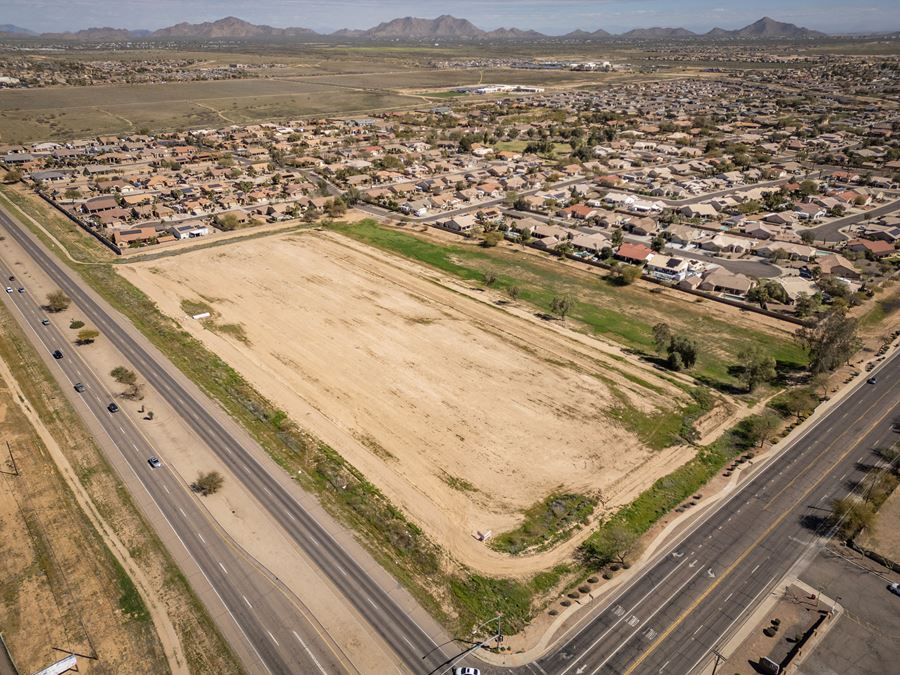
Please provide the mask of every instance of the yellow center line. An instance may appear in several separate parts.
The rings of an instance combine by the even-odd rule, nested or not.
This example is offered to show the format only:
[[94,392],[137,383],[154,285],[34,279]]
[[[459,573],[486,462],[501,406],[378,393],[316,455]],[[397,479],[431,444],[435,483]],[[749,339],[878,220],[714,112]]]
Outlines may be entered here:
[[[804,501],[812,491],[816,489],[828,476],[832,470],[852,452],[856,449],[856,446],[851,446],[835,460],[816,482],[797,500],[787,509],[722,573],[716,579],[667,629],[660,633],[645,651],[624,671],[623,675],[629,675],[646,660],[671,633],[681,625],[684,621],[746,558],[759,544],[793,512],[794,508]],[[888,411],[869,426],[860,437],[866,436],[889,416],[891,411]],[[872,407],[880,403],[887,395],[895,393],[890,389],[876,400]],[[841,438],[837,438],[827,446],[822,454],[834,447]]]

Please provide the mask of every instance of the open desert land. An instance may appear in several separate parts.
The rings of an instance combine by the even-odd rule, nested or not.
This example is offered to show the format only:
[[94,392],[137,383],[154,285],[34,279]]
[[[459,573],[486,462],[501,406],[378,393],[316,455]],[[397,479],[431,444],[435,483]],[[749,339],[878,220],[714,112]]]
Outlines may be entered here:
[[[135,673],[241,672],[235,656],[222,638],[173,561],[154,534],[92,436],[5,305],[0,305],[0,472],[0,601],[0,627],[20,672],[35,672],[64,655],[54,647],[97,656],[98,660],[78,659],[81,673]],[[29,275],[17,262],[17,277]],[[7,440],[16,464],[9,460]]]
[[264,120],[291,119],[320,114],[336,115],[362,111],[379,110],[422,104],[421,98],[404,96],[387,92],[287,79],[245,79],[221,81],[79,87],[54,87],[5,91],[0,99],[0,142],[19,142],[49,138],[64,139],[105,134],[136,132],[143,129],[156,131],[205,127],[218,127]]
[[[535,318],[529,311],[508,311],[474,296],[479,293],[442,274],[331,232],[306,231],[118,266],[118,270],[286,412],[289,417],[343,455],[459,562],[490,573],[524,573],[546,567],[551,558],[508,560],[474,539],[475,532],[505,533],[521,524],[524,511],[552,494],[602,495],[604,507],[620,506],[694,455],[690,446],[649,447],[636,424],[662,425],[691,402],[688,379],[655,371],[612,344]],[[213,313],[212,322],[193,321],[185,312],[208,306]],[[551,556],[558,559],[575,545],[571,542]]]
[[12,382],[11,374],[5,363],[0,361],[0,488],[0,530],[3,534],[0,549],[0,627],[5,641],[20,672],[33,673],[66,656],[60,649],[98,657],[98,661],[79,659],[79,671],[90,673],[162,673],[170,671],[148,610],[128,573],[115,559],[83,512],[53,461],[50,448],[45,445],[29,417],[35,415]]

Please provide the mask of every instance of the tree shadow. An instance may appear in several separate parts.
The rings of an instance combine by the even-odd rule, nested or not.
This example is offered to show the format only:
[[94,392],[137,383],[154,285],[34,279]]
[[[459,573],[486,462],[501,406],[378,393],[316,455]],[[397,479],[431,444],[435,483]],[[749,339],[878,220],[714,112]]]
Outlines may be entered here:
[[809,514],[805,514],[800,518],[800,523],[802,527],[814,533],[818,533],[826,528],[829,524],[829,516],[818,513],[811,513]]
[[697,374],[698,375],[694,375],[694,379],[710,388],[722,393],[735,396],[746,394],[748,393],[745,387],[744,387],[714,379],[706,376]]

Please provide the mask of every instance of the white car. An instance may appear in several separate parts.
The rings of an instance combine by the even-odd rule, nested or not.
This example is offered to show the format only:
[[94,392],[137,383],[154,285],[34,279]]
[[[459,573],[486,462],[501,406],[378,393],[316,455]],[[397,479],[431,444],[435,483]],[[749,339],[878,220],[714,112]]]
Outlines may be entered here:
[[476,668],[470,667],[458,667],[454,669],[454,675],[480,675],[480,670]]
[[900,596],[900,583],[892,583],[888,586],[888,590],[896,595]]
[[10,294],[14,293],[13,292],[13,288],[9,287],[6,287],[6,292]]

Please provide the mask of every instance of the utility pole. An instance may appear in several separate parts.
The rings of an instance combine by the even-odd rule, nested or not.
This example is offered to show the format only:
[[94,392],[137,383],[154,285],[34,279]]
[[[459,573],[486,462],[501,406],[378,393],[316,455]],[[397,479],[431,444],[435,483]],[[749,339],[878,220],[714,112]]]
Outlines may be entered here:
[[[19,474],[17,466],[9,441],[6,441],[6,443],[8,450],[10,461],[12,465],[13,471],[12,475],[19,476]],[[3,473],[8,473],[7,471]]]
[[496,616],[474,627],[471,632],[473,636],[483,627],[488,625],[496,621],[498,624],[497,632],[494,634],[479,641],[479,642],[465,650],[449,663],[449,665],[438,675],[444,675],[452,670],[454,665],[460,661],[469,654],[478,650],[492,640],[497,640],[498,642],[502,640],[502,633],[500,630],[500,622],[504,616],[499,612]]

